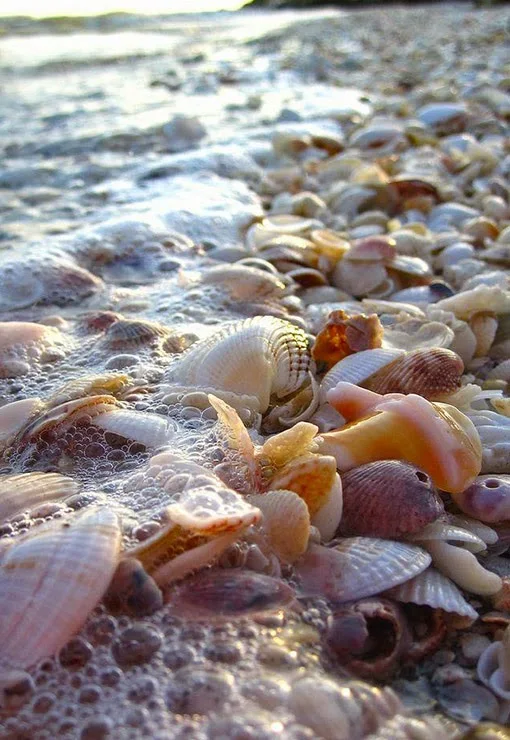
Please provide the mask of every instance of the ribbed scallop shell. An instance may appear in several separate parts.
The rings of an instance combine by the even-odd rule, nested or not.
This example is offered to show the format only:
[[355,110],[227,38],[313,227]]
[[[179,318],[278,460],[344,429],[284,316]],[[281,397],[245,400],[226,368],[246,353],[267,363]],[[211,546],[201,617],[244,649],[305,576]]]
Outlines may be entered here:
[[397,359],[374,374],[363,383],[364,387],[381,394],[394,393],[415,393],[428,399],[432,399],[452,393],[460,387],[460,380],[464,370],[464,365],[461,359],[456,353],[444,348],[437,347],[430,349],[417,349]]
[[120,530],[116,515],[103,508],[87,512],[69,526],[52,522],[33,531],[7,548],[0,563],[0,591],[2,595],[2,617],[0,621],[0,660],[15,667],[28,667],[42,658],[54,655],[82,625],[105,591],[116,567],[120,543]]
[[118,409],[95,416],[92,420],[92,424],[99,427],[108,432],[114,433],[126,439],[133,440],[149,448],[156,448],[168,443],[175,436],[176,425],[174,421],[158,415],[124,409]]
[[171,333],[171,330],[160,324],[146,320],[126,319],[122,319],[112,324],[107,330],[105,334],[105,339],[109,346],[113,348],[120,348],[124,346],[134,346],[149,343],[167,336]]
[[377,372],[386,367],[397,359],[405,356],[404,350],[394,349],[375,348],[368,350],[364,350],[348,356],[336,363],[330,371],[325,375],[320,387],[320,402],[325,404],[328,391],[335,387],[341,381],[359,385],[363,383]]
[[295,492],[284,490],[274,490],[265,494],[248,496],[247,501],[261,511],[263,516],[261,525],[267,536],[270,545],[280,560],[287,563],[292,563],[305,552],[308,544],[310,529],[310,515],[306,504]]
[[0,478],[0,522],[4,522],[16,514],[30,509],[37,505],[50,501],[56,501],[74,494],[78,491],[78,484],[70,478],[56,473],[45,473],[36,472],[13,475],[8,475]]
[[52,408],[63,403],[88,396],[97,395],[109,395],[118,397],[130,382],[129,376],[118,373],[106,373],[99,375],[92,375],[74,379],[65,384],[56,391],[48,398],[47,403],[48,407]]
[[259,399],[260,411],[266,411],[272,393],[281,398],[298,390],[307,379],[310,361],[307,337],[303,330],[286,321],[270,316],[260,316],[227,325],[211,336],[195,344],[172,368],[169,379],[174,383],[183,383],[201,388],[224,390],[239,394],[255,396]]
[[388,460],[366,464],[342,474],[344,508],[337,534],[349,536],[356,535],[393,538],[420,531],[426,525],[434,521],[444,513],[444,506],[428,476],[409,464],[395,460]]
[[433,567],[429,567],[423,572],[406,582],[393,588],[388,595],[399,601],[428,606],[464,616],[474,620],[478,619],[478,614],[463,597],[460,591],[451,580],[443,575]]
[[421,548],[405,543],[373,538],[354,537],[344,539],[337,546],[329,548],[313,545],[296,565],[297,572],[301,579],[302,592],[307,595],[312,594],[323,595],[332,602],[341,603],[377,594],[410,579],[427,568],[431,561],[430,555]]

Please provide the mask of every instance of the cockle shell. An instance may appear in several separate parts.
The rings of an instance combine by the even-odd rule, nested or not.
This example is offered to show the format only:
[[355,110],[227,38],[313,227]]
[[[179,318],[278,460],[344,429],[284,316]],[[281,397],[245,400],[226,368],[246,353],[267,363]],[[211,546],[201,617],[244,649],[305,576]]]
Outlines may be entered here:
[[327,393],[334,388],[340,381],[360,385],[376,373],[389,365],[397,359],[405,356],[405,351],[398,349],[391,349],[375,348],[357,352],[342,359],[335,364],[324,377],[321,384],[319,398],[321,403],[325,403],[327,399]]
[[173,420],[165,418],[157,414],[149,413],[118,408],[112,411],[94,416],[92,424],[108,432],[116,434],[126,439],[133,440],[149,448],[156,448],[169,443],[175,434],[177,426]]
[[158,323],[145,320],[127,319],[123,318],[111,324],[106,331],[104,338],[108,345],[113,348],[120,348],[126,346],[135,346],[150,343],[168,336],[172,333],[170,329]]
[[429,567],[424,571],[408,581],[391,589],[386,593],[398,601],[423,605],[464,616],[474,620],[478,619],[478,614],[462,595],[460,591],[451,580],[443,575],[433,567]]
[[212,390],[226,390],[230,392],[258,398],[259,411],[263,412],[268,408],[271,394],[281,398],[300,389],[307,379],[310,360],[307,337],[304,331],[284,320],[269,316],[257,317],[226,325],[216,333],[198,342],[175,363],[169,375],[169,380],[174,383],[182,383]]
[[462,375],[464,371],[464,365],[460,357],[455,353],[448,349],[436,347],[431,349],[416,349],[396,359],[368,378],[363,384],[367,388],[381,394],[394,393],[415,393],[429,399],[433,399],[450,394],[459,388]]
[[292,491],[284,490],[272,490],[265,494],[251,495],[246,500],[261,511],[263,516],[261,527],[266,534],[269,544],[281,561],[288,563],[292,563],[305,552],[308,545],[310,530],[310,513],[304,500],[297,494]]
[[27,667],[41,659],[55,654],[82,625],[105,591],[116,567],[120,543],[120,530],[116,516],[105,507],[86,512],[70,524],[51,522],[12,542],[3,553],[0,563],[0,590],[2,594],[2,618],[0,622],[0,661],[10,666]]
[[0,522],[4,522],[17,514],[30,509],[42,503],[59,500],[75,494],[78,490],[78,484],[70,478],[56,473],[45,473],[35,472],[0,477]]
[[435,520],[444,513],[444,506],[428,476],[410,465],[396,460],[371,462],[342,474],[344,508],[337,534],[347,536],[359,535],[392,538],[399,538],[406,534],[420,531],[425,525]]
[[327,394],[327,399],[349,423],[336,431],[325,433],[318,439],[321,453],[334,455],[339,471],[346,471],[372,461],[386,459],[398,459],[407,461],[429,474],[434,484],[442,490],[455,493],[461,491],[472,482],[480,471],[482,451],[479,437],[473,424],[468,417],[454,407],[441,403],[432,403],[417,395],[390,394],[382,396],[348,383],[341,382]]
[[355,537],[341,540],[335,547],[326,548],[318,545],[311,545],[307,552],[295,566],[301,581],[301,589],[304,595],[318,594],[324,596],[334,603],[343,603],[379,593],[408,580],[424,570],[431,562],[430,555],[421,548],[405,543],[373,538]]
[[454,495],[455,503],[463,512],[484,522],[497,523],[510,519],[510,475],[480,475],[473,484],[461,492]]

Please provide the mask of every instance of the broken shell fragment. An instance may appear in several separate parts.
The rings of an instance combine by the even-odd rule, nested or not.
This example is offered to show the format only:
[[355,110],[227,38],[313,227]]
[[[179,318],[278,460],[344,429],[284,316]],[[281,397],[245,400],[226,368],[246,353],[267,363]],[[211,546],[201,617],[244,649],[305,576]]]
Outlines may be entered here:
[[0,589],[2,593],[2,619],[0,623],[0,660],[14,667],[28,667],[42,658],[54,655],[81,626],[104,594],[116,567],[120,543],[120,530],[116,515],[104,507],[86,512],[70,524],[51,522],[30,532],[7,547],[0,562]]
[[502,582],[499,576],[485,569],[473,554],[466,549],[452,545],[447,542],[439,540],[433,541],[426,541],[426,546],[432,557],[433,562],[436,568],[466,591],[483,596],[495,595],[502,587]]
[[344,357],[357,352],[371,349],[382,346],[383,328],[376,314],[367,316],[362,314],[350,316],[342,310],[338,310],[331,313],[325,326],[317,336],[312,351],[312,355],[319,367],[328,370],[336,363]]
[[327,399],[349,423],[336,431],[325,433],[318,437],[320,452],[335,456],[339,471],[346,471],[372,461],[387,459],[397,459],[409,462],[430,475],[433,483],[442,490],[453,493],[461,491],[472,482],[480,471],[482,451],[480,440],[473,424],[468,417],[454,407],[441,403],[432,403],[417,395],[390,394],[382,396],[348,383],[341,382],[327,394]]

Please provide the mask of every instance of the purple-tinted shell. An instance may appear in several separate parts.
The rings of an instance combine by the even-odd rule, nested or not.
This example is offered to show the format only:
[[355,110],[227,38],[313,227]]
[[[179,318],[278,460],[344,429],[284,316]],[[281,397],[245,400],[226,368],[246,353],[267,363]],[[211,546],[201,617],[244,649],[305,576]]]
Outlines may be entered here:
[[294,602],[295,594],[293,589],[282,580],[244,569],[234,568],[230,569],[210,569],[186,580],[169,594],[169,605],[181,616],[198,619],[202,617],[225,619],[242,616],[251,613],[260,613],[275,610]]
[[349,536],[373,536],[387,538],[396,538],[417,532],[444,514],[444,506],[428,475],[406,463],[394,460],[384,460],[366,464],[342,474],[343,498],[343,515],[336,535]]
[[498,523],[510,519],[510,475],[482,475],[477,478],[475,482],[461,493],[454,495],[455,502],[464,513],[483,522],[490,523]]

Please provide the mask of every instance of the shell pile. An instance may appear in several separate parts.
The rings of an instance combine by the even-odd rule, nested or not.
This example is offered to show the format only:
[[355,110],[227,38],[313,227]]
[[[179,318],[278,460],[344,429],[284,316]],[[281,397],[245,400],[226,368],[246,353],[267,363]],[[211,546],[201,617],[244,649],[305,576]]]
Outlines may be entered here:
[[[367,10],[365,27],[352,15],[314,14],[289,28],[276,22],[272,32],[235,47],[240,66],[205,52],[191,44],[171,72],[158,60],[157,95],[189,85],[189,102],[218,86],[245,91],[221,106],[220,123],[237,138],[226,143],[195,116],[178,113],[161,127],[98,140],[86,168],[78,140],[68,140],[66,164],[44,169],[46,183],[60,167],[73,169],[72,194],[94,219],[63,235],[47,234],[45,244],[11,244],[0,254],[0,738],[173,738],[177,740],[335,740],[502,737],[510,717],[510,158],[508,136],[510,67],[502,52],[507,11],[424,9]],[[11,188],[24,174],[10,159],[0,185]],[[130,150],[114,180],[101,182],[124,146]],[[42,184],[29,202],[45,204],[57,196]],[[270,111],[284,89],[289,101],[273,124]],[[14,160],[25,144],[13,142],[5,149]],[[236,117],[261,123],[237,130]],[[36,155],[52,156],[51,140]],[[347,79],[355,90],[338,90]]]

